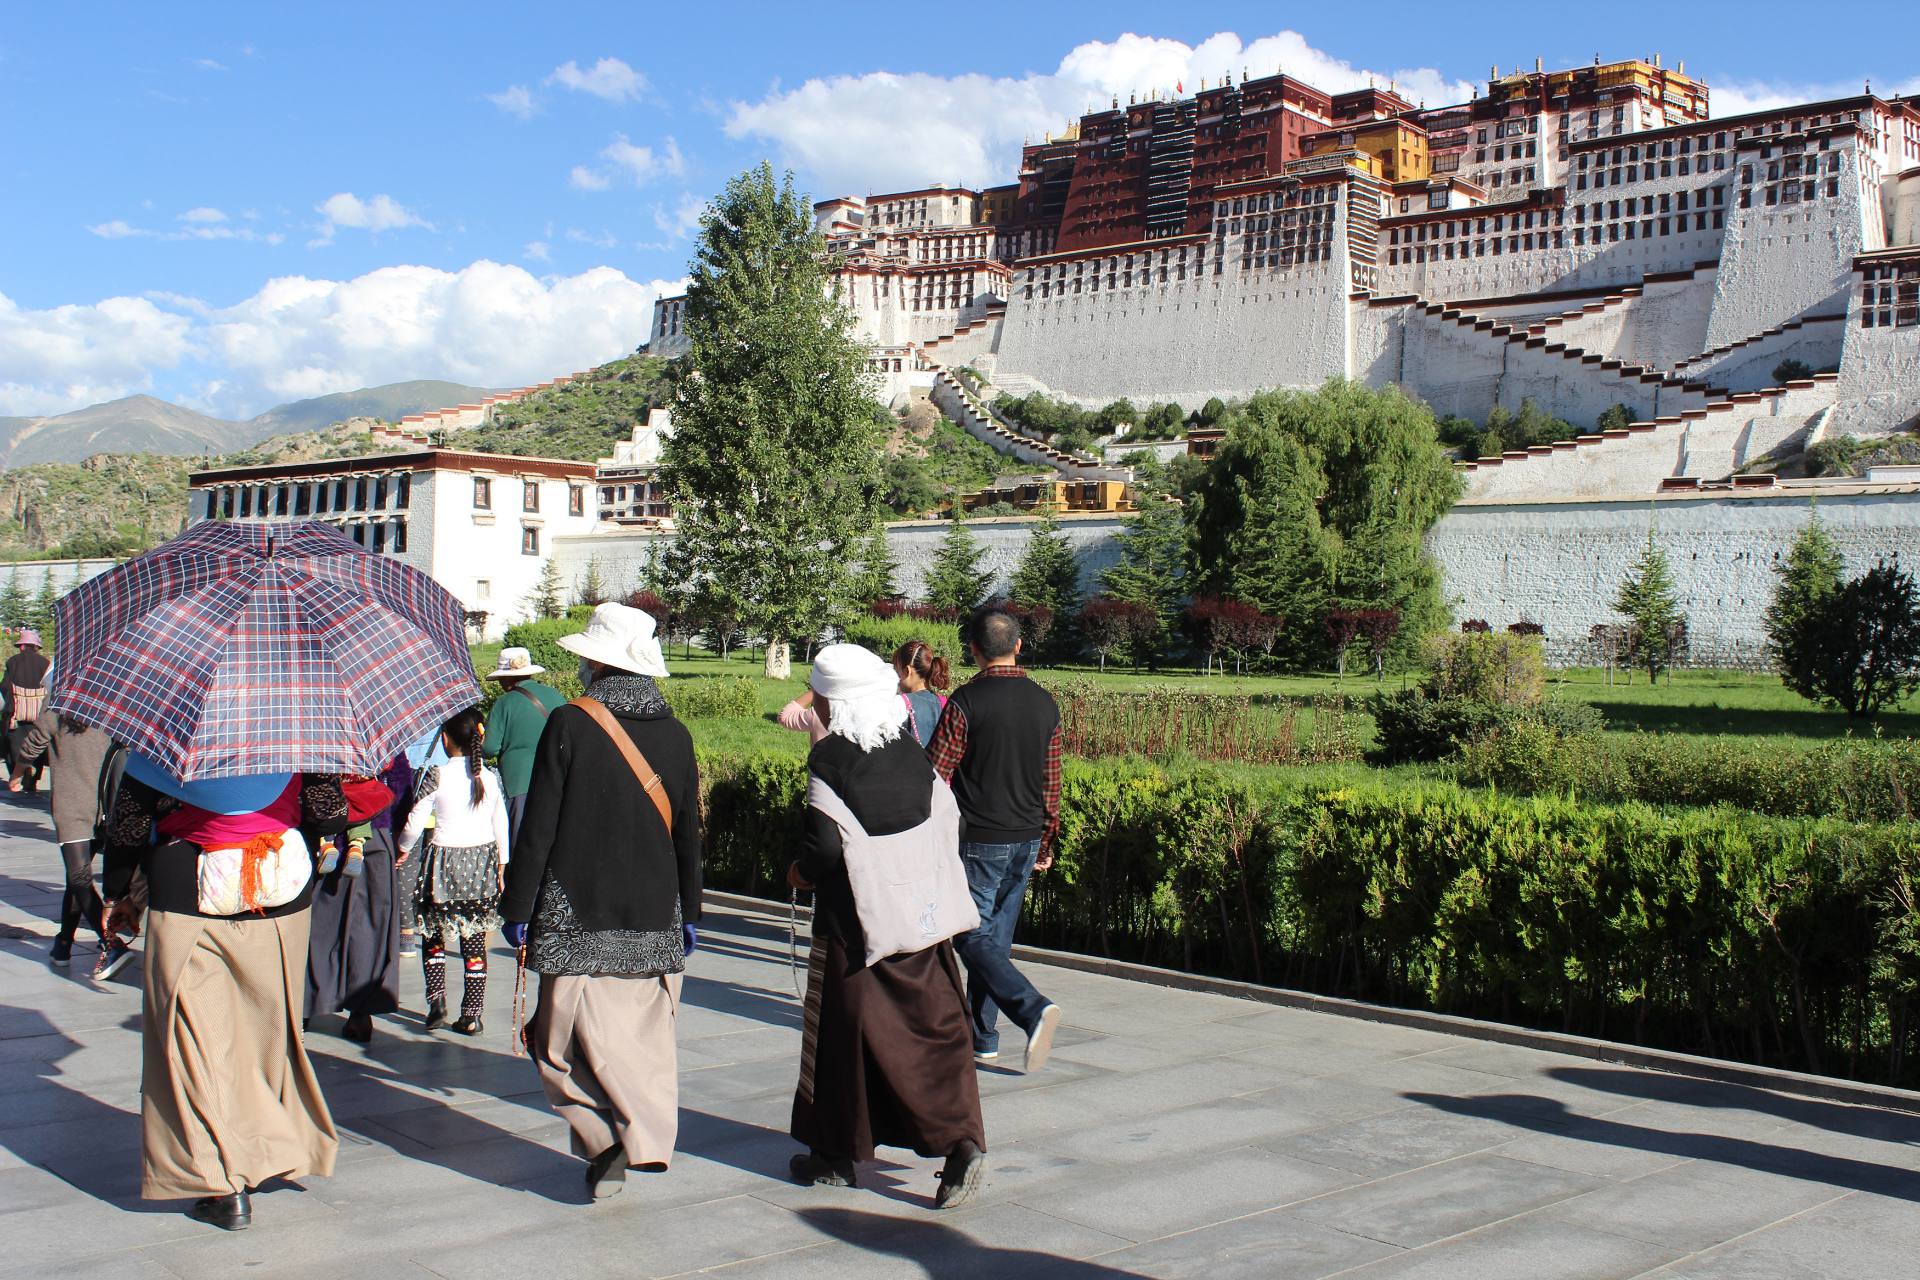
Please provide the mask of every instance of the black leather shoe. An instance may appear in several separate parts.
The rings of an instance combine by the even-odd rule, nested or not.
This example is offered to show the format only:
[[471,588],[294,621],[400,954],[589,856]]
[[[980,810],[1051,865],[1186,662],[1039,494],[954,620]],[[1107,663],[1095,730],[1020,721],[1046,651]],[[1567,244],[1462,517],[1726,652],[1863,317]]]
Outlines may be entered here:
[[484,1027],[481,1017],[464,1015],[452,1023],[450,1029],[456,1033],[468,1036],[477,1036],[483,1033]]
[[364,1013],[354,1013],[345,1020],[340,1033],[343,1038],[362,1044],[369,1043],[373,1035],[373,1025],[371,1015]]
[[987,1162],[985,1153],[970,1140],[962,1139],[949,1154],[941,1174],[935,1197],[935,1207],[939,1209],[954,1208],[966,1203],[976,1196],[984,1182]]
[[429,1031],[435,1030],[448,1025],[445,1002],[436,1001],[429,1003],[423,1029]]
[[609,1198],[617,1194],[623,1189],[627,1168],[626,1152],[623,1145],[616,1143],[589,1161],[586,1173],[586,1183],[592,1198],[596,1200]]
[[197,1200],[190,1211],[190,1217],[228,1231],[239,1231],[249,1227],[252,1221],[250,1198],[246,1191],[222,1196],[212,1196]]
[[854,1187],[858,1185],[856,1167],[851,1160],[835,1161],[811,1152],[791,1157],[789,1168],[791,1177],[799,1185],[816,1185]]

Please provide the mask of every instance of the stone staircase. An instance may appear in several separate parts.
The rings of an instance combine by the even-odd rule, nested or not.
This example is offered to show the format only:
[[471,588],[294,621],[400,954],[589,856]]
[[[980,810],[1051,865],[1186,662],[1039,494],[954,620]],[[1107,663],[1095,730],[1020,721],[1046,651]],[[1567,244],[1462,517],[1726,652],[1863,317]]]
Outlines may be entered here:
[[1711,365],[1726,355],[1785,335],[1797,333],[1811,326],[1833,323],[1845,323],[1845,313],[1800,317],[1731,343],[1723,344],[1682,361],[1674,366],[1675,373]]

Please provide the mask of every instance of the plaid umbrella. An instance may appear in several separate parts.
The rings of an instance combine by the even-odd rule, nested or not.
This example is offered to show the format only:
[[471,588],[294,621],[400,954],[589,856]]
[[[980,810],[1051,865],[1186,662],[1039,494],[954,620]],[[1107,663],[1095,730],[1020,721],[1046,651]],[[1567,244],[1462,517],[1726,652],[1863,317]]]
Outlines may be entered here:
[[421,571],[370,553],[330,526],[309,522],[272,525],[207,522],[73,590],[57,603],[59,661],[50,701],[54,709],[108,733],[184,781],[273,772],[380,773],[395,756],[458,710],[481,700],[464,637],[464,610],[453,597]]

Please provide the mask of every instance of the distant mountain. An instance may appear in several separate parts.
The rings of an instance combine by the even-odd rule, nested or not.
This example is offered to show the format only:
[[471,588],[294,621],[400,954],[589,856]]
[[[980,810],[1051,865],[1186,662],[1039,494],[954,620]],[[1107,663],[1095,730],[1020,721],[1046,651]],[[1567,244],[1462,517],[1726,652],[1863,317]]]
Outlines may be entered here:
[[393,421],[403,416],[470,401],[487,393],[481,389],[443,381],[417,380],[281,404],[245,422],[220,419],[146,395],[133,396],[54,416],[0,418],[0,467],[9,469],[45,462],[77,462],[100,453],[186,456],[230,453],[275,436],[319,430],[357,416]]
[[439,380],[413,380],[282,404],[257,416],[248,425],[257,431],[249,444],[272,436],[317,430],[360,416],[392,422],[403,416],[479,400],[488,390]]

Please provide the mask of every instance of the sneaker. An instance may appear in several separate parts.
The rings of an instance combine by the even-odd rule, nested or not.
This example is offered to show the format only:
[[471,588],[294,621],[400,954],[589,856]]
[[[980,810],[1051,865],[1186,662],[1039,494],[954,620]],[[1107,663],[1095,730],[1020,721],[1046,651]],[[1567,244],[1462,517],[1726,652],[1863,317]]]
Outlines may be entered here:
[[1025,1073],[1032,1074],[1042,1069],[1048,1060],[1061,1014],[1058,1005],[1049,1003],[1043,1010],[1036,1025],[1029,1033],[1023,1067]]
[[976,1063],[994,1063],[999,1059],[1000,1053],[998,1049],[976,1050],[973,1056]]
[[56,938],[52,946],[49,957],[50,964],[54,967],[61,968],[69,967],[73,944],[72,939]]
[[113,938],[100,952],[92,979],[97,982],[107,982],[131,962],[135,954],[133,948],[119,938]]
[[975,1198],[983,1185],[987,1166],[986,1155],[970,1140],[963,1139],[949,1154],[940,1175],[934,1203],[936,1209],[956,1208]]
[[812,1152],[794,1155],[789,1163],[790,1176],[799,1185],[817,1185],[843,1187],[855,1187],[859,1186],[856,1166],[852,1160],[833,1160]]
[[342,874],[348,877],[360,877],[364,870],[364,854],[360,845],[348,845]]
[[329,840],[323,840],[320,849],[320,856],[316,867],[317,874],[323,876],[331,873],[339,866],[341,854],[339,848]]

